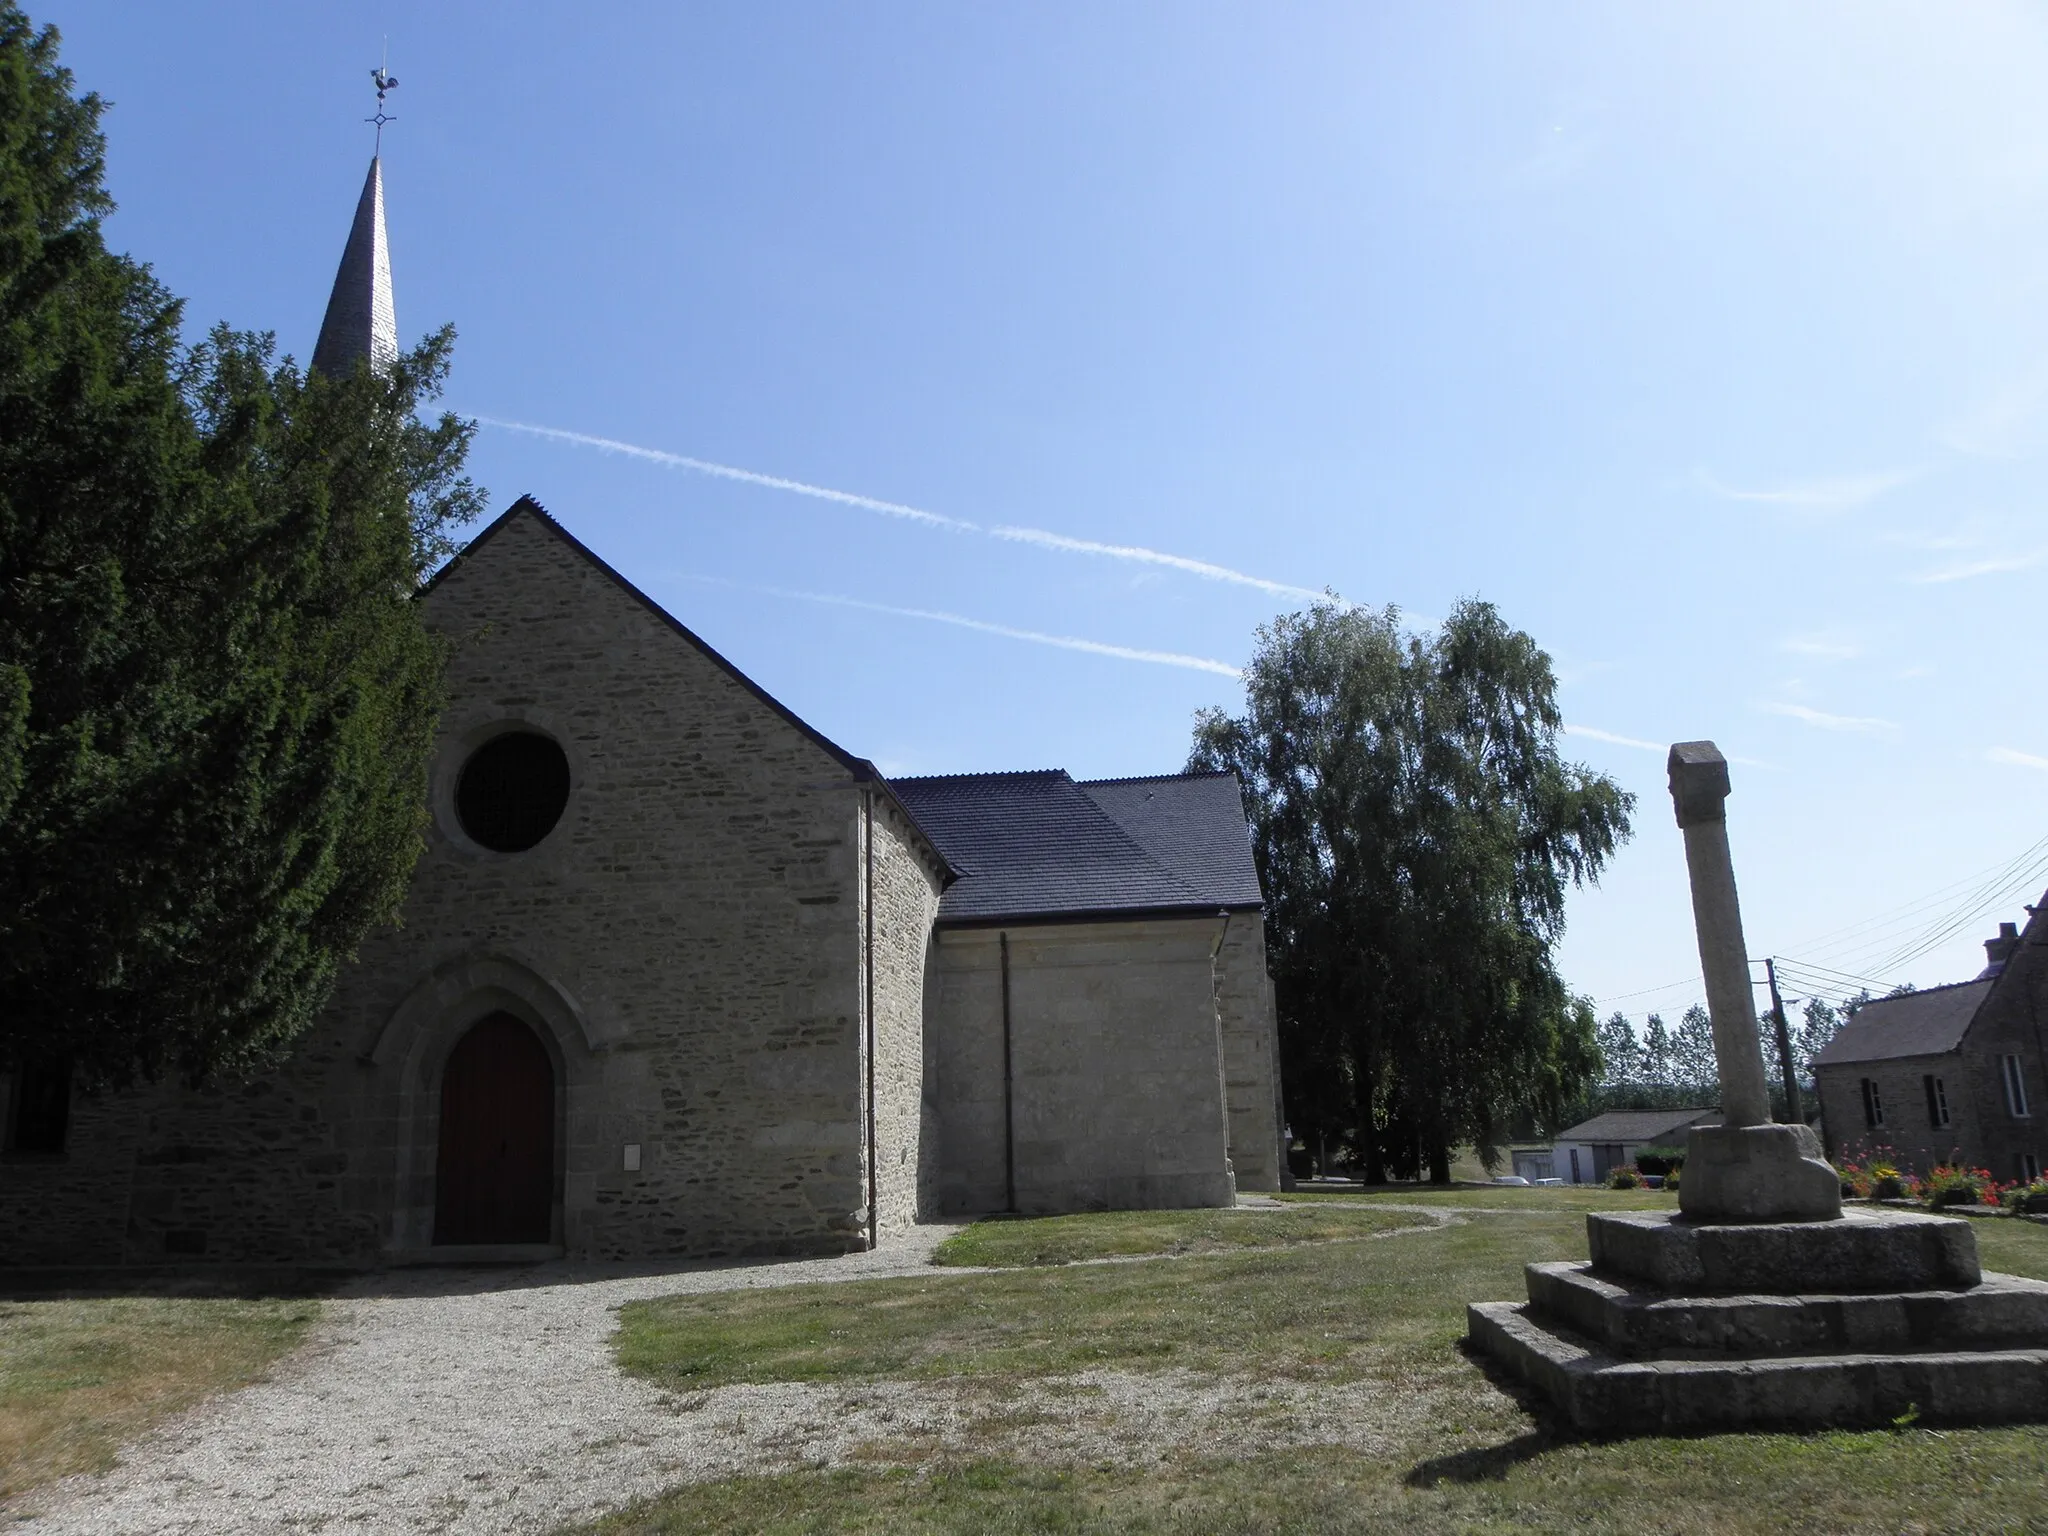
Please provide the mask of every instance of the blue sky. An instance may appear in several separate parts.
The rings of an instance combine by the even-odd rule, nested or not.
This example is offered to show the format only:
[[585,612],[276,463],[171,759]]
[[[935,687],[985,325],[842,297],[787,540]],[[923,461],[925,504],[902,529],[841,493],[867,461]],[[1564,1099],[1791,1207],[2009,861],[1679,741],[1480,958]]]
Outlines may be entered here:
[[[1427,617],[1482,595],[1556,658],[1572,753],[1639,793],[1638,833],[1598,889],[1576,897],[1562,967],[1604,1009],[1677,1012],[1699,995],[1681,850],[1662,783],[1666,742],[1711,736],[1737,761],[1730,819],[1750,946],[1844,975],[1930,984],[1973,974],[1980,940],[2048,882],[2048,719],[2036,655],[2048,554],[2048,12],[2016,5],[1036,5],[176,5],[65,0],[32,10],[59,25],[80,81],[111,99],[112,240],[154,264],[200,326],[223,317],[308,355],[370,150],[368,73],[388,38],[396,91],[385,162],[401,333],[458,325],[454,408],[847,494],[843,501],[492,425],[472,462],[499,506],[525,491],[821,730],[896,773],[1063,766],[1084,777],[1177,769],[1198,707],[1231,706],[1257,624],[1320,588]],[[1059,544],[1152,550],[1253,579]]]

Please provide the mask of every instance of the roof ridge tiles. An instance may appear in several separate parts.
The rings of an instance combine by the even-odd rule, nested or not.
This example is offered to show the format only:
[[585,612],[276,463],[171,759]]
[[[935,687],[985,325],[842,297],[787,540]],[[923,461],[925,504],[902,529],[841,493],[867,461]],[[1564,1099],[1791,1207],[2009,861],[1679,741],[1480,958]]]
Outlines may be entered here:
[[1917,987],[1905,992],[1891,992],[1873,996],[1860,1007],[1865,1007],[1882,1002],[1902,1001],[1908,998],[1977,984],[1996,979],[1992,977],[1978,976],[1954,982]]
[[1235,777],[1235,770],[1229,769],[1191,770],[1172,773],[1110,777],[1075,781],[1082,787],[1169,781],[1187,781],[1216,778]]
[[1017,780],[1036,779],[1054,782],[1062,780],[1073,782],[1066,769],[1053,768],[1030,770],[1003,770],[923,775],[889,775],[890,783],[940,783],[988,780]]

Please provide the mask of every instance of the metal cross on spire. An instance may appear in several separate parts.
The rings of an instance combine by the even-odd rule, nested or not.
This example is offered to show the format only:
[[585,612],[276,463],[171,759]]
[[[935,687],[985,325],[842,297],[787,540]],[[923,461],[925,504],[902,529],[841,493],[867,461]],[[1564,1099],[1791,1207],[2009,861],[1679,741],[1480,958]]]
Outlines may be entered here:
[[377,97],[377,113],[365,121],[376,125],[376,153],[381,154],[381,133],[385,124],[397,120],[395,116],[385,112],[386,97],[388,92],[398,86],[399,81],[388,73],[388,48],[387,44],[385,63],[371,71]]

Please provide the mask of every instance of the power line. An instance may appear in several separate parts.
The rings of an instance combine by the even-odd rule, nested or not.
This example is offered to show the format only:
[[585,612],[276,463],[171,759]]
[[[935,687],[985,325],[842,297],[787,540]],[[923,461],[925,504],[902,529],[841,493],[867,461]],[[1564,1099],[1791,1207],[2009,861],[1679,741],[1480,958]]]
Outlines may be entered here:
[[2048,836],[2044,838],[2016,860],[2008,860],[1979,869],[1929,893],[1911,899],[1900,905],[1796,943],[1790,947],[1810,953],[1825,953],[1844,947],[1848,940],[1872,929],[1903,920],[1924,909],[1939,905],[1943,899],[1963,887],[1976,885],[1988,876],[1995,876],[2037,849],[2048,848]]
[[1808,974],[1830,986],[1846,985],[1852,987],[1882,988],[1888,984],[1877,979],[1841,971],[1828,967],[1790,957],[1778,956],[1774,959],[1781,971],[1789,969]]
[[1701,975],[1696,974],[1686,979],[1629,993],[1612,995],[1594,1000],[1597,1006],[1605,1004],[1674,990],[1699,984],[1703,979]]
[[[1774,957],[1800,988],[1833,1001],[1849,1000],[1864,992],[1885,992],[1894,984],[1884,977],[1934,950],[1993,910],[2030,891],[2048,872],[2048,836],[2044,836],[2015,857],[1973,873],[1925,895],[1869,918],[1828,932],[1800,947],[1821,953],[1846,952],[1852,957],[1890,946],[1890,952],[1869,968],[1880,975],[1851,972],[1817,962],[1781,956]],[[1883,931],[1941,904],[1960,889],[1965,894],[1912,937],[1900,943],[1895,932]],[[1696,974],[1689,978],[1594,1000],[1598,1006],[1699,986],[1703,978]],[[1867,943],[1852,942],[1863,935],[1873,935]]]
[[1989,912],[2010,904],[2016,896],[2031,888],[2041,871],[2029,865],[2025,874],[2016,877],[2011,872],[2021,861],[2015,861],[1998,881],[1980,886],[1967,907],[1959,907],[1945,920],[1875,964],[1872,968],[1882,972],[1891,972],[1931,951],[1978,921]]
[[[2048,873],[2048,837],[2044,837],[2013,858],[1967,876],[1927,896],[1862,923],[1848,925],[1820,938],[1794,947],[1813,953],[1845,954],[1851,959],[1884,950],[1884,957],[1870,968],[1889,973],[1941,944],[1989,910],[2011,900],[2016,889],[2030,887]],[[1966,893],[1911,938],[1901,941],[1896,931],[1910,917],[1940,905],[1958,889]]]

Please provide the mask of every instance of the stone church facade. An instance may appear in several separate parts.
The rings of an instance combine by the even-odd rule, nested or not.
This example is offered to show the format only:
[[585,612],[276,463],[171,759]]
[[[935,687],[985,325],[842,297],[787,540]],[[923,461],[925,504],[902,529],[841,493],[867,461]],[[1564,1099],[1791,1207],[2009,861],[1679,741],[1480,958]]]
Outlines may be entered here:
[[[48,1072],[0,1074],[0,1265],[146,1264],[190,1260],[356,1266],[447,1259],[820,1253],[870,1246],[887,1230],[939,1215],[1231,1204],[1236,1190],[1277,1188],[1282,1164],[1274,1019],[1256,874],[1235,779],[1197,775],[1079,785],[1062,773],[974,775],[893,782],[807,726],[577,541],[534,502],[523,499],[481,534],[420,595],[426,621],[452,643],[425,840],[399,926],[368,938],[321,1019],[276,1070],[252,1081],[85,1096]],[[380,163],[372,160],[312,360],[321,372],[388,366],[398,353]]]
[[367,940],[326,1014],[277,1071],[248,1083],[72,1097],[62,1149],[0,1160],[0,1221],[7,1264],[151,1263],[182,1259],[360,1265],[440,1259],[814,1253],[857,1248],[917,1219],[980,1212],[1230,1204],[1237,1190],[1277,1188],[1281,1163],[1273,1009],[1249,839],[1234,778],[1196,775],[1084,785],[1055,772],[891,781],[796,718],[570,536],[534,503],[522,500],[446,568],[421,599],[453,647],[426,841],[400,925]]

